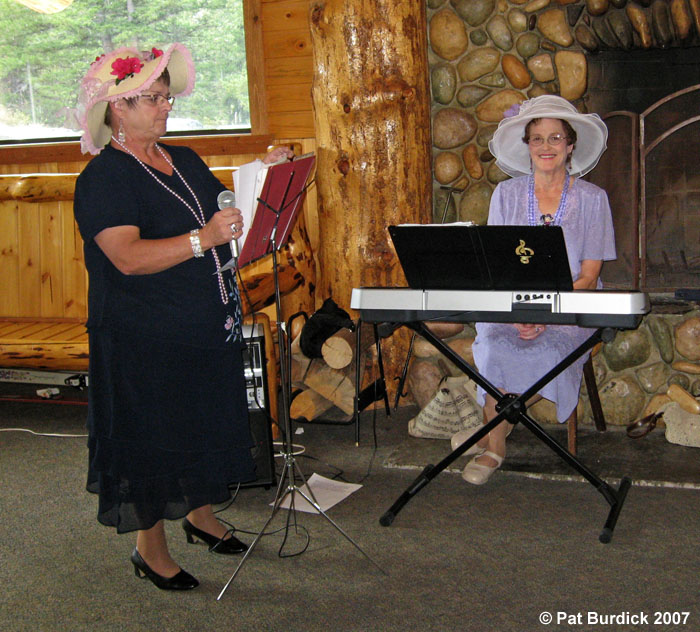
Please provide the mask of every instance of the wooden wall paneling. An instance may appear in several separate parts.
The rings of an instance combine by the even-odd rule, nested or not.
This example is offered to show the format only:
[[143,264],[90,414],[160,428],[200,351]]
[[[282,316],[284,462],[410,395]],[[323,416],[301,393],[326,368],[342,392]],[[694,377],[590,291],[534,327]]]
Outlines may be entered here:
[[62,254],[63,227],[57,202],[39,204],[40,235],[41,253],[40,267],[41,271],[41,316],[59,318],[63,316],[63,292],[62,273],[63,269]]
[[265,60],[265,75],[268,82],[272,85],[291,85],[299,83],[309,83],[313,74],[313,58],[311,54],[306,55],[299,55],[291,57],[278,57]]
[[20,300],[18,279],[19,275],[19,248],[18,203],[13,201],[0,202],[0,315],[17,314],[19,309]]
[[73,202],[60,202],[59,207],[61,215],[63,239],[61,244],[62,248],[62,265],[63,317],[87,319],[87,273],[84,265],[83,242],[73,215]]
[[280,112],[291,112],[306,111],[310,102],[311,96],[311,81],[307,82],[289,85],[284,85],[270,86],[268,93],[268,114]]
[[309,0],[262,0],[261,11],[265,31],[284,31],[286,30],[308,28]]
[[263,51],[265,61],[280,58],[295,58],[307,56],[312,54],[310,34],[308,28],[288,31],[278,31],[270,32],[264,31],[263,42]]
[[311,82],[313,74],[313,64],[310,32],[309,27],[309,0],[263,1],[261,6],[263,28],[262,39],[266,88],[266,105],[269,131],[280,137],[310,138],[315,136],[311,94]]
[[19,303],[16,312],[6,315],[15,316],[32,316],[36,317],[42,315],[41,286],[41,249],[39,209],[37,204],[21,202],[18,205],[18,236],[17,243],[19,258],[19,273],[16,281],[19,291]]
[[312,110],[304,110],[302,111],[278,112],[269,114],[269,120],[270,128],[279,131],[285,135],[294,136],[300,138],[313,138],[315,134],[314,118]]

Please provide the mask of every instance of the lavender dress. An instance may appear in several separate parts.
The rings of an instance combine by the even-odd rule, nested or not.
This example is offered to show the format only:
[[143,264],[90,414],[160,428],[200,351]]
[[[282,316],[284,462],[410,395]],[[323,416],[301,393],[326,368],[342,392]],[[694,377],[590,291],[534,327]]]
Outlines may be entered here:
[[[513,393],[522,393],[592,334],[593,330],[574,326],[548,325],[542,334],[530,341],[520,339],[514,325],[498,323],[480,323],[476,325],[477,334],[473,347],[474,360],[480,373],[498,388]],[[612,217],[606,193],[599,187],[577,178],[570,187],[561,225],[564,232],[572,278],[576,280],[580,274],[582,260],[611,260],[616,258]],[[527,210],[528,176],[523,176],[500,183],[496,188],[491,199],[488,223],[492,225],[524,225],[528,223]],[[556,403],[557,417],[560,422],[565,422],[577,405],[583,367],[587,356],[584,356],[539,391],[540,395]],[[482,406],[485,401],[485,392],[479,387],[477,399]],[[537,218],[540,213],[535,199]]]

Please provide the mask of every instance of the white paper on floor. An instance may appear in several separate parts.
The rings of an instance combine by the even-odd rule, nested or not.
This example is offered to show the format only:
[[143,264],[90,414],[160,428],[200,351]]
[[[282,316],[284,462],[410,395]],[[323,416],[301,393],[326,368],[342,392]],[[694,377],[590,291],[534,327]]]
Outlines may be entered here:
[[[346,498],[351,494],[361,488],[363,485],[343,482],[330,479],[314,473],[307,480],[307,484],[300,486],[300,491],[310,498],[315,499],[319,506],[324,512]],[[300,511],[310,513],[319,513],[314,506],[309,503],[301,494],[294,492],[294,509]],[[280,508],[289,509],[291,501],[291,494],[288,493],[280,504]]]

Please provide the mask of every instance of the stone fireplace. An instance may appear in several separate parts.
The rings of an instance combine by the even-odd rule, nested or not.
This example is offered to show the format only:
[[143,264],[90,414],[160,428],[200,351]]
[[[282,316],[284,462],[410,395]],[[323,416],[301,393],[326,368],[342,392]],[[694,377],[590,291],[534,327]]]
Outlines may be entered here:
[[700,91],[687,89],[700,85],[700,5],[697,0],[465,0],[428,0],[431,81],[433,100],[434,219],[486,221],[491,192],[497,183],[507,177],[496,166],[486,146],[507,107],[540,94],[555,93],[571,100],[583,111],[594,111],[604,116],[610,130],[609,150],[589,178],[609,191],[617,235],[618,261],[605,267],[604,280],[608,285],[621,288],[639,288],[652,292],[672,292],[680,288],[700,289],[700,163],[697,159],[700,140],[700,127],[694,117],[700,115]]
[[[604,265],[603,278],[608,287],[643,290],[656,297],[654,311],[635,332],[621,332],[593,360],[607,422],[622,425],[671,403],[668,393],[670,385],[679,385],[694,397],[700,397],[700,310],[697,303],[668,300],[677,289],[700,290],[700,0],[426,0],[429,26],[429,60],[431,79],[434,199],[432,220],[486,222],[491,194],[497,184],[508,177],[496,166],[487,146],[505,109],[541,94],[559,94],[585,112],[597,112],[604,117],[610,133],[608,148],[596,169],[586,177],[608,191],[614,218],[618,260]],[[448,343],[467,357],[473,332],[465,331]],[[414,361],[411,370],[430,374],[429,358]],[[582,388],[583,420],[590,422],[590,406]]]

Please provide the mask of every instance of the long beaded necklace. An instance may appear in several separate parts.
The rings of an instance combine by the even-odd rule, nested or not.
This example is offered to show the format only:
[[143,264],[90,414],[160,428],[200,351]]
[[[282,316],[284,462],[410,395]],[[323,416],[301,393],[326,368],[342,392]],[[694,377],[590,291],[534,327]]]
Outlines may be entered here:
[[[112,135],[112,140],[120,146],[123,150],[134,158],[158,183],[186,206],[194,216],[200,227],[204,227],[206,222],[201,205],[196,195],[190,186],[159,145],[155,144],[157,149],[163,158],[173,170],[185,186],[193,198],[197,206],[198,212],[183,198],[158,178],[155,173],[132,152],[128,147]],[[222,301],[224,305],[228,304],[229,300],[227,295],[220,264],[219,256],[214,247],[210,248],[216,264],[219,289]]]
[[528,225],[535,226],[542,224],[546,226],[551,225],[560,225],[565,210],[570,183],[570,177],[567,172],[558,208],[553,218],[550,214],[542,214],[538,222],[536,217],[535,206],[535,183],[534,174],[530,174],[528,181]]

